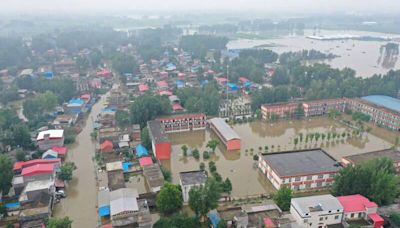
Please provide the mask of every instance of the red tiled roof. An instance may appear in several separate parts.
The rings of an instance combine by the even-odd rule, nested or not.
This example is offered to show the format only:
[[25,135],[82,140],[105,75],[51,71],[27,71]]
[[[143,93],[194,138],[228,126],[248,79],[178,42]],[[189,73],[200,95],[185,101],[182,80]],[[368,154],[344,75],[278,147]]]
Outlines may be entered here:
[[84,94],[79,97],[82,99],[90,99],[91,97],[91,95],[87,93],[88,94]]
[[170,96],[174,94],[170,91],[161,91],[160,90],[159,95],[164,96],[162,95]]
[[66,155],[68,151],[68,148],[64,146],[55,146],[51,148],[53,150],[57,152],[58,152],[59,155]]
[[243,83],[246,82],[248,82],[250,80],[245,77],[239,77],[239,81]]
[[159,81],[155,83],[158,85],[156,86],[161,87],[168,87],[168,83],[165,81]]
[[343,207],[344,208],[344,212],[350,212],[365,211],[369,208],[379,207],[378,206],[376,203],[372,202],[367,198],[359,194],[356,195],[342,196],[337,197],[337,198]]
[[172,110],[174,111],[183,110],[183,108],[179,103],[175,103],[173,104],[172,105]]
[[61,162],[61,159],[57,158],[53,158],[55,159],[36,159],[23,162],[18,162],[14,163],[14,167],[13,170],[20,170],[20,169],[35,165],[40,164],[51,164]]
[[374,224],[378,223],[379,225],[379,223],[383,225],[384,221],[384,220],[381,216],[376,213],[370,213],[369,215],[368,213],[368,217],[374,222]]
[[215,80],[219,82],[227,82],[228,80],[226,78],[220,77],[214,77]]
[[145,84],[141,84],[137,87],[139,87],[139,91],[142,92],[148,91],[149,89],[149,87]]
[[142,168],[143,166],[153,164],[152,158],[150,157],[141,157],[143,158],[139,158],[139,163]]
[[38,174],[42,174],[54,172],[54,164],[35,164],[37,165],[30,166],[26,168],[23,168],[22,171],[21,175],[24,176],[29,176]]
[[113,149],[113,145],[112,141],[108,140],[104,141],[100,146],[100,148],[103,152],[103,150],[107,150],[111,149],[111,150]]

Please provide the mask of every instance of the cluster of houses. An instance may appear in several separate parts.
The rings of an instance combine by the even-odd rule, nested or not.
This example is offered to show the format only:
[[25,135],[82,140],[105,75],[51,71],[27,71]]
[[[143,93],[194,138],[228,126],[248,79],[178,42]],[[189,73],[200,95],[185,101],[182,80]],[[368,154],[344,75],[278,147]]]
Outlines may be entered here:
[[5,219],[7,223],[16,224],[20,227],[41,227],[44,223],[52,214],[53,207],[55,203],[59,202],[61,198],[66,197],[65,190],[65,182],[56,176],[60,172],[60,168],[68,153],[68,149],[64,144],[64,130],[60,129],[50,130],[41,131],[37,134],[36,141],[40,151],[41,158],[24,161],[19,161],[15,162],[13,168],[14,176],[12,180],[12,187],[8,196],[11,201],[5,204],[7,215]]
[[353,99],[347,98],[324,100],[301,102],[292,102],[286,103],[266,104],[261,106],[261,110],[263,119],[281,118],[306,117],[320,116],[328,114],[333,111],[344,112],[348,110],[355,112],[360,112],[370,116],[370,121],[380,126],[396,131],[400,131],[400,100],[392,97],[376,95]]

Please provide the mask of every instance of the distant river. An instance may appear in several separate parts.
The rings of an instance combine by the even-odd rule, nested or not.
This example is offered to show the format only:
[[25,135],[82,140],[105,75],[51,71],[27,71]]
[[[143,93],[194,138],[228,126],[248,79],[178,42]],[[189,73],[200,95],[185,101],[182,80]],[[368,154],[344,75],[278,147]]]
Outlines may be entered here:
[[[298,36],[284,36],[279,38],[260,40],[240,39],[231,41],[226,45],[230,49],[250,48],[261,45],[271,46],[273,47],[265,47],[266,49],[270,49],[278,53],[281,53],[291,51],[297,51],[305,49],[314,49],[326,53],[332,53],[341,57],[333,59],[319,62],[324,62],[331,65],[333,67],[341,69],[347,67],[351,68],[357,71],[357,75],[363,77],[369,77],[375,74],[383,74],[392,69],[400,69],[400,62],[395,60],[392,67],[382,66],[380,47],[388,42],[386,41],[369,41],[347,40],[342,41],[338,40],[334,41],[326,41],[312,40],[305,37],[309,35],[313,35],[313,30],[305,30],[304,35]],[[335,35],[340,34],[363,35],[383,36],[396,37],[400,37],[400,35],[388,34],[369,32],[342,30],[321,30],[316,33],[316,35]]]

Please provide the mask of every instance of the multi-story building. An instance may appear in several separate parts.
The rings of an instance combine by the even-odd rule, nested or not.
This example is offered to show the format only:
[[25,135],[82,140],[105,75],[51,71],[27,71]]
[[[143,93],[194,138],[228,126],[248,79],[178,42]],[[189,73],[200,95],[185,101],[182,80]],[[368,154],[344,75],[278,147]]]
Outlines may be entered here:
[[204,185],[207,180],[207,175],[205,171],[203,170],[199,170],[197,171],[181,172],[179,173],[180,177],[180,183],[182,191],[182,194],[184,202],[188,202],[189,200],[189,192],[192,187]]
[[264,120],[273,119],[274,117],[275,116],[281,118],[288,118],[293,117],[297,110],[302,109],[301,103],[293,102],[291,103],[281,103],[269,104],[265,104],[261,106],[262,117]]
[[202,130],[206,128],[206,124],[207,120],[206,114],[205,114],[199,113],[201,114],[191,114],[177,115],[162,117],[157,119],[162,125],[166,133],[175,132],[187,131],[196,130]]
[[214,118],[209,121],[210,125],[210,127],[213,131],[220,139],[226,147],[228,151],[233,150],[240,150],[241,146],[241,140],[238,134],[221,118]]
[[37,145],[38,145],[40,150],[46,150],[50,149],[55,146],[63,146],[64,144],[64,130],[60,129],[54,129],[52,130],[40,131],[36,139]]
[[362,163],[373,159],[382,158],[387,157],[385,158],[390,158],[393,162],[393,164],[398,174],[400,173],[400,151],[393,149],[384,149],[386,150],[381,150],[369,152],[361,154],[354,155],[348,156],[343,157],[341,161],[344,166],[361,164]]
[[300,227],[313,227],[324,228],[329,226],[327,225],[341,224],[343,215],[343,208],[338,199],[331,195],[316,195],[318,196],[313,196],[297,198],[293,198],[291,201],[290,212]]
[[327,99],[325,100],[319,100],[315,101],[303,102],[304,117],[305,115],[306,117],[313,116],[318,116],[328,114],[333,110],[336,110],[340,112],[344,112],[346,107],[346,100],[344,99]]
[[299,191],[300,190],[304,191],[328,187],[334,182],[334,175],[340,170],[341,166],[336,160],[321,149],[312,149],[310,150],[290,151],[265,154],[259,157],[259,161],[258,166],[263,174],[267,177],[276,189],[280,189],[282,185],[287,185],[293,190]]
[[166,133],[162,125],[161,121],[157,120],[153,120],[155,121],[149,121],[147,124],[149,130],[149,134],[152,142],[152,150],[154,153],[155,157],[159,160],[168,160],[170,159],[171,147],[171,142],[170,142]]
[[370,116],[371,117],[371,121],[377,124],[396,131],[400,131],[400,100],[391,97],[385,96],[367,96],[360,99],[347,99],[348,110],[356,111],[361,112]]

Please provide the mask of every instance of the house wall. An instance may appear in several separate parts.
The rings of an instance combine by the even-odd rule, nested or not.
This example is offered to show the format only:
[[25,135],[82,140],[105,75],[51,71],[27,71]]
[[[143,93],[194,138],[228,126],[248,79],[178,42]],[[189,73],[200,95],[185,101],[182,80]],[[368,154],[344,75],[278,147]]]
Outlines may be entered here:
[[191,185],[183,185],[181,181],[180,182],[181,187],[182,191],[182,195],[183,199],[184,202],[188,202],[189,200],[189,192],[191,188],[195,186],[200,186],[205,184]]
[[298,211],[300,210],[297,208],[292,204],[291,203],[290,212],[295,219],[297,223],[298,224],[302,227],[313,227],[320,228],[318,227],[324,228],[328,225],[338,224],[342,222],[343,213],[342,209],[338,208],[339,211],[336,210],[331,212],[327,211],[322,211],[310,212],[307,217],[302,217]]
[[240,150],[241,146],[241,140],[239,139],[232,139],[234,140],[229,140],[226,145],[228,151],[231,150]]
[[57,139],[45,139],[37,141],[37,143],[39,147],[40,150],[46,150],[50,149],[55,146],[63,146],[64,144],[64,137]]
[[55,173],[42,173],[44,174],[39,174],[28,176],[23,176],[24,182],[25,183],[31,182],[33,181],[46,180],[51,179],[55,177]]

